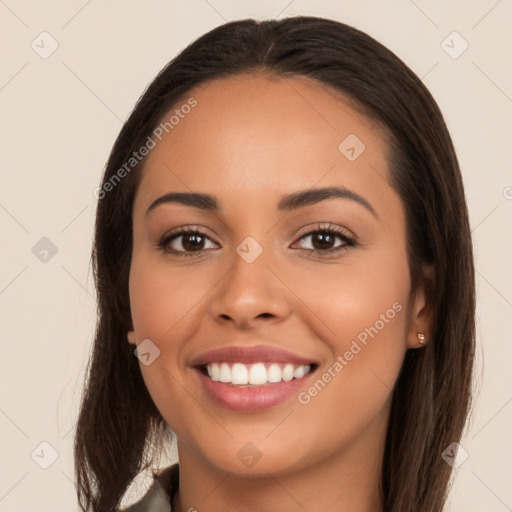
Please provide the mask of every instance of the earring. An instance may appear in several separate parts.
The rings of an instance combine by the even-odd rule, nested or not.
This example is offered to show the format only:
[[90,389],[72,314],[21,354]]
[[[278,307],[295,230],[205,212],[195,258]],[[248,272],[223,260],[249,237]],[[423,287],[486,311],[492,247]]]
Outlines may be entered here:
[[417,333],[418,341],[419,339],[419,344],[424,344],[425,342],[425,335],[422,333]]
[[134,345],[136,344],[135,339],[135,332],[133,331],[128,331],[127,336],[128,341],[129,343]]

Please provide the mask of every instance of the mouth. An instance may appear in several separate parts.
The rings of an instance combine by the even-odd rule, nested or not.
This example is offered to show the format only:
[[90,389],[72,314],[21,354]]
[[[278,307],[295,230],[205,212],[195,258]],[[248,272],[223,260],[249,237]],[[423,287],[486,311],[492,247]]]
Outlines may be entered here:
[[280,405],[284,406],[304,389],[316,373],[318,367],[316,363],[307,364],[271,362],[265,361],[250,363],[227,361],[216,361],[192,367],[197,378],[196,383],[204,394],[205,399],[213,405],[241,413],[257,413]]
[[247,364],[241,362],[223,361],[218,361],[197,366],[196,368],[204,376],[212,381],[221,383],[235,387],[258,387],[272,385],[301,379],[315,371],[318,365],[314,363],[307,364],[285,363],[272,362],[264,361]]
[[193,369],[195,377],[192,384],[198,386],[206,400],[212,405],[247,413],[267,409],[287,402],[300,392],[313,377],[320,363],[309,355],[299,354],[277,346],[261,345],[230,345],[198,354],[189,363],[189,367]]

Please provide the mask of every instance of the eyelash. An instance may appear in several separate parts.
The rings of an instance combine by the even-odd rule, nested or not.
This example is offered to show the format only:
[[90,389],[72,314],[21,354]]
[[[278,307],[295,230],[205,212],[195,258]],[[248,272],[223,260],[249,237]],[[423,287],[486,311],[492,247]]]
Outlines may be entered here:
[[[341,239],[345,244],[334,248],[325,250],[317,249],[300,249],[303,251],[316,253],[321,256],[325,256],[347,250],[347,247],[354,247],[356,243],[354,239],[346,235],[344,231],[336,226],[332,226],[328,224],[324,224],[313,230],[308,231],[299,236],[298,241],[308,236],[319,233],[333,235]],[[197,255],[208,249],[202,249],[198,251],[184,251],[166,250],[166,247],[176,238],[186,235],[199,235],[209,239],[208,235],[202,231],[193,227],[187,226],[182,227],[171,233],[164,235],[158,243],[157,248],[162,252],[174,255],[180,257],[192,257]]]

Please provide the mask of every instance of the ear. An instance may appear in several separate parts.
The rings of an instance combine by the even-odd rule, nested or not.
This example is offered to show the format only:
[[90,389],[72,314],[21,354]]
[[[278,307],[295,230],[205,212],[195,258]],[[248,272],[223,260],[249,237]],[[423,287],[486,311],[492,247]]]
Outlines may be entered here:
[[133,331],[128,331],[127,336],[128,342],[133,345],[136,345],[136,339],[135,332]]
[[[423,266],[423,277],[422,281],[418,286],[415,292],[410,308],[410,313],[409,326],[407,336],[407,348],[420,348],[424,346],[428,343],[430,337],[431,319],[431,310],[430,306],[427,302],[426,292],[427,282],[431,282],[433,278],[433,265]],[[421,344],[418,334],[424,335],[424,340]]]

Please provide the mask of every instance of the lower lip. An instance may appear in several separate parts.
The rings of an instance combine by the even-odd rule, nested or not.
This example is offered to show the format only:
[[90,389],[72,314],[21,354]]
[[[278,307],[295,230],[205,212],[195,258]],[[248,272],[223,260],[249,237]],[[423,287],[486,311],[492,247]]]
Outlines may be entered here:
[[314,372],[314,369],[303,377],[298,379],[293,379],[287,382],[283,381],[252,387],[235,386],[212,380],[206,376],[198,369],[195,369],[206,392],[209,397],[222,406],[233,410],[242,411],[256,411],[270,408],[283,402],[292,396],[298,393],[304,385],[306,381]]

